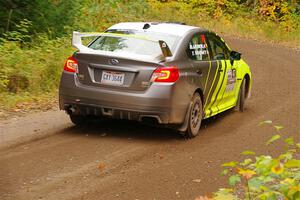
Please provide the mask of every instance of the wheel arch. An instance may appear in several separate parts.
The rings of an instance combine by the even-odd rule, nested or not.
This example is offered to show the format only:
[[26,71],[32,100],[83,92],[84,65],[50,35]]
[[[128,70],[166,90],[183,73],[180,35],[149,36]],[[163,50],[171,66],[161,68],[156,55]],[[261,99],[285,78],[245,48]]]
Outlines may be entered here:
[[[191,107],[191,103],[190,103],[186,112],[186,115],[184,121],[181,126],[176,129],[181,132],[185,132],[187,130],[188,126],[188,121],[189,115],[188,115],[190,111]],[[197,88],[192,95],[192,96],[196,93],[198,93],[200,95],[202,104],[202,109],[204,109],[203,106],[204,108],[204,96],[201,88]],[[204,110],[203,111],[204,114]]]
[[202,103],[202,108],[204,105],[204,97],[203,92],[201,88],[197,88],[194,93],[194,94],[197,93],[200,95]]

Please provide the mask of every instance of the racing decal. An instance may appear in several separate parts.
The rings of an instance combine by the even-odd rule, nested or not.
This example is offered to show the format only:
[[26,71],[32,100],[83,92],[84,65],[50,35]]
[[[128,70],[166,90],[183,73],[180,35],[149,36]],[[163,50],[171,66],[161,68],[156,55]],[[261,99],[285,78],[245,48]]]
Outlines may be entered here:
[[206,94],[206,90],[208,81],[209,80],[210,72],[212,67],[212,63],[210,61],[209,64],[209,68],[206,79],[204,88],[203,93]]
[[[211,72],[214,76],[214,77],[211,84],[210,83],[210,88],[207,95],[205,96],[207,96],[204,106],[204,111],[205,109],[210,107],[212,97],[216,87],[217,87],[217,83],[219,82],[220,73],[218,73],[219,67],[221,67],[219,61],[212,63],[214,65],[215,70]],[[218,66],[215,67],[215,65],[216,65]]]
[[191,44],[190,43],[189,48],[191,51],[192,56],[207,55],[208,53],[207,45],[205,44]]
[[236,69],[230,69],[232,70],[228,70],[227,75],[227,81],[226,90],[224,91],[228,92],[233,91],[235,86],[236,80]]
[[[225,73],[222,73],[223,75],[222,79],[219,79],[218,83],[219,81],[218,85],[220,85],[218,89],[218,91],[216,87],[215,91],[217,91],[215,96],[213,99],[212,97],[213,101],[209,109],[210,112],[209,112],[208,116],[211,116],[212,114],[212,110],[213,106],[217,101],[218,97],[224,82],[225,78]],[[224,62],[225,63],[225,67],[224,71],[228,70],[227,69],[227,64],[228,63]],[[222,68],[223,63],[221,60],[221,66]]]
[[202,43],[206,43],[205,35],[201,34],[201,39]]
[[[225,93],[231,92],[235,89],[234,88],[236,80],[236,70],[234,69],[230,69],[226,72],[227,76],[227,82],[225,87],[224,88],[221,99],[215,106],[215,108],[216,106],[219,113],[219,105],[222,105],[223,100],[224,102],[223,96],[224,98]],[[226,61],[225,62],[226,64]]]
[[205,35],[195,34],[192,38],[190,42],[189,41],[188,50],[189,56],[194,60],[202,61],[205,60],[205,61],[209,61],[209,53],[208,46],[205,41]]

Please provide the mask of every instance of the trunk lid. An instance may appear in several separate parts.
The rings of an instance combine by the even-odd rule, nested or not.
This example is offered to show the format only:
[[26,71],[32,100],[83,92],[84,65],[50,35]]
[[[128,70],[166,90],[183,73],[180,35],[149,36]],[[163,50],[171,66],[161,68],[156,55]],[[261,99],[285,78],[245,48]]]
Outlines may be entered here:
[[147,89],[150,85],[150,81],[153,71],[159,66],[159,62],[154,62],[135,59],[129,58],[120,57],[108,55],[95,54],[79,53],[79,52],[74,55],[78,62],[78,71],[77,75],[80,83],[87,86],[93,86],[99,88],[104,88],[123,91],[142,91]]

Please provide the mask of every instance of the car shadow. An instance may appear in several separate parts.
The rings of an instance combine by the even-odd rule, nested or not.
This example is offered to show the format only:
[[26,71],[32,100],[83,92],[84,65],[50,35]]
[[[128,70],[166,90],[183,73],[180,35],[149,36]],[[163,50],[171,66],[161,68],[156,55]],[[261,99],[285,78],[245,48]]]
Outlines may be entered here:
[[202,120],[201,129],[208,128],[214,125],[221,123],[223,119],[224,119],[229,116],[234,114],[238,112],[233,109],[228,109],[230,110],[227,110],[216,115],[206,119]]
[[182,136],[176,131],[168,128],[158,127],[140,123],[138,122],[125,120],[101,119],[95,120],[83,126],[72,126],[63,130],[62,133],[67,134],[89,136],[97,138],[105,137],[106,138],[134,139],[147,140],[160,140],[158,141],[165,140],[181,140]]
[[[78,126],[74,125],[70,127],[66,128],[61,131],[62,134],[83,136],[87,135],[91,137],[99,138],[103,137],[108,138],[132,139],[158,141],[167,140],[165,141],[174,140],[188,140],[185,136],[176,130],[169,128],[151,125],[141,123],[134,121],[124,120],[102,119],[96,119],[82,126]],[[221,123],[222,119],[236,112],[232,110],[228,110],[213,117],[203,120],[201,127],[200,132],[217,124]]]

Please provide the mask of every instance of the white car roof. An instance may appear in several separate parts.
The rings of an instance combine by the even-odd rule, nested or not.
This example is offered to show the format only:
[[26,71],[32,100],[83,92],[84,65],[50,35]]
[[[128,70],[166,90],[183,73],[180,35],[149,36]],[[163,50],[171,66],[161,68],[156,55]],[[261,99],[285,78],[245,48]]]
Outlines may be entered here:
[[[149,22],[122,22],[124,23],[119,23],[112,26],[107,29],[110,30],[114,29],[121,30],[132,30],[141,31],[145,30],[148,32],[162,33],[179,36],[183,36],[189,31],[195,29],[199,29],[198,27],[185,25],[173,23],[167,23]],[[147,29],[143,29],[143,27],[146,25],[144,24],[148,24],[151,26]]]

